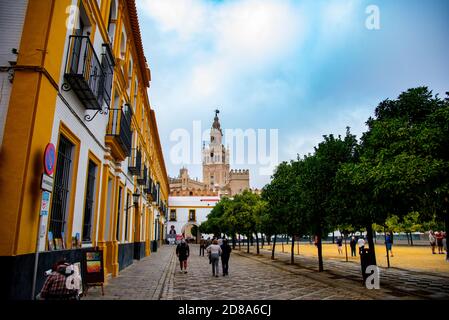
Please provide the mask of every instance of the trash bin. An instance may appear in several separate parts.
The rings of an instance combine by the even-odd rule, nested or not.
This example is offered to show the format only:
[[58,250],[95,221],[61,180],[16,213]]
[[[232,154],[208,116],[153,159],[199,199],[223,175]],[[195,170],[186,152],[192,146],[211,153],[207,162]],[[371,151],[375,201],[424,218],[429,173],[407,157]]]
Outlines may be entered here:
[[151,241],[151,252],[157,252],[157,246],[158,248],[157,241],[155,240],[153,241]]
[[361,250],[360,251],[361,266],[363,281],[364,284],[366,280],[369,275],[371,275],[371,273],[366,273],[366,268],[371,265],[376,265],[376,263],[374,257],[370,254],[370,250],[369,248],[365,248]]

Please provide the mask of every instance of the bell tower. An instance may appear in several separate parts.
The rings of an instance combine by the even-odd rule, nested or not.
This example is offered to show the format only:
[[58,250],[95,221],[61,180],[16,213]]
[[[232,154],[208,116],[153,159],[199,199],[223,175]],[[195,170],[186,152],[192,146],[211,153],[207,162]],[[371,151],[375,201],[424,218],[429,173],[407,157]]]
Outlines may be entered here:
[[203,182],[206,184],[207,188],[215,190],[223,187],[228,183],[230,167],[229,162],[229,150],[226,149],[222,143],[223,135],[218,115],[220,110],[215,110],[215,117],[210,132],[210,141],[208,147],[204,146],[203,149]]

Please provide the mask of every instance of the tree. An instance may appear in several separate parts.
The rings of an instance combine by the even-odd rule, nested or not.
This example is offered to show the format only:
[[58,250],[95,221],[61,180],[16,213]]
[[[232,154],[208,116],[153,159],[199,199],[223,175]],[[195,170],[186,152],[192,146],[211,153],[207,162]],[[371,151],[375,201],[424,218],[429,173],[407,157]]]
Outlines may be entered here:
[[267,202],[266,215],[262,215],[261,219],[263,227],[264,228],[274,235],[271,259],[274,259],[276,242],[277,240],[277,235],[282,234],[286,232],[286,226],[288,223],[287,215],[288,209],[286,204],[290,202],[289,191],[292,186],[287,177],[291,177],[291,172],[292,168],[290,164],[286,162],[282,162],[278,166],[272,177],[272,181],[262,189],[262,198]]
[[299,204],[304,215],[302,221],[307,223],[311,232],[317,236],[318,240],[318,263],[320,272],[324,270],[322,254],[322,236],[330,231],[336,226],[336,222],[342,219],[337,219],[339,210],[336,206],[336,196],[334,195],[336,184],[335,180],[338,171],[343,164],[353,161],[355,148],[357,144],[356,138],[350,132],[349,128],[347,128],[346,136],[343,140],[341,137],[335,138],[334,135],[324,136],[324,140],[315,149],[315,153],[298,160],[302,164],[298,164],[296,191],[299,195]]
[[390,215],[397,215],[400,219],[410,212],[419,211],[431,213],[444,212],[446,223],[449,227],[449,217],[448,184],[449,180],[448,159],[448,134],[449,110],[448,99],[444,101],[434,96],[426,87],[421,87],[402,93],[397,100],[386,100],[380,103],[375,111],[375,117],[367,120],[368,131],[363,135],[360,148],[360,160],[356,163],[344,165],[337,176],[339,181],[344,188],[353,192],[352,203],[355,209],[351,210],[353,219],[366,225],[371,254],[375,257],[374,245],[372,241],[372,223],[382,224]]
[[415,232],[419,231],[422,227],[420,223],[420,214],[417,212],[411,212],[409,213],[403,217],[401,225],[401,229],[406,233],[411,245],[413,246],[413,240],[412,233]]

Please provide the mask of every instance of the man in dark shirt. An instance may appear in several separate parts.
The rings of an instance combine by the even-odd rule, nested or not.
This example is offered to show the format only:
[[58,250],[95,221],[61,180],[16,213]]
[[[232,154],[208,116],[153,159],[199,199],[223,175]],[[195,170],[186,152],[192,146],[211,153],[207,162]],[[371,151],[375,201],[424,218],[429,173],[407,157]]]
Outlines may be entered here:
[[223,276],[229,275],[228,274],[229,268],[229,263],[230,255],[232,250],[229,244],[227,239],[225,239],[224,238],[223,243],[221,246],[222,251],[221,258],[222,262]]
[[[176,250],[176,255],[178,256],[180,263],[181,272],[187,273],[187,260],[189,256],[189,247],[184,238],[183,240],[182,238],[181,243],[178,244]],[[184,268],[184,272],[183,270]]]

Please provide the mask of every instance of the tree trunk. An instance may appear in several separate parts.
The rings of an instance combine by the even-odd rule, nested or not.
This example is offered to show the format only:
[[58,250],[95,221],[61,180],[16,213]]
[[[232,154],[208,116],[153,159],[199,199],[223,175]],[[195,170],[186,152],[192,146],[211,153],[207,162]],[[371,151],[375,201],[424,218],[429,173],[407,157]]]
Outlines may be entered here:
[[267,235],[267,243],[269,247],[271,244],[271,235]]
[[293,266],[294,262],[294,246],[295,242],[294,235],[292,235],[291,248],[291,263]]
[[264,238],[265,238],[264,234],[261,234],[262,245],[261,243],[262,247],[263,250],[264,245],[264,241],[265,243]]
[[239,252],[241,249],[241,236],[239,233]]
[[332,233],[332,243],[335,244],[335,239],[334,230]]
[[319,230],[317,235],[318,239],[317,245],[318,251],[318,256],[319,272],[325,271],[324,270],[323,264],[322,249],[322,242],[321,240],[322,236],[322,232],[323,231]]
[[271,259],[274,260],[275,250],[276,243],[277,237],[276,233],[274,236],[273,243],[272,252]]
[[409,233],[407,231],[406,234],[408,245],[410,245]]
[[232,236],[233,250],[235,250],[236,246],[236,237],[234,233]]
[[257,232],[256,235],[256,246],[257,250],[256,251],[258,255],[260,254],[259,245],[259,240]]
[[413,237],[411,231],[410,234],[410,242],[411,246],[414,246],[413,241]]
[[247,238],[248,242],[247,240],[247,253],[250,253],[250,235],[248,235]]
[[373,240],[373,230],[372,225],[370,222],[367,226],[366,231],[367,229],[367,235],[369,247],[370,255],[371,255],[375,265],[377,265],[375,252],[375,248]]

